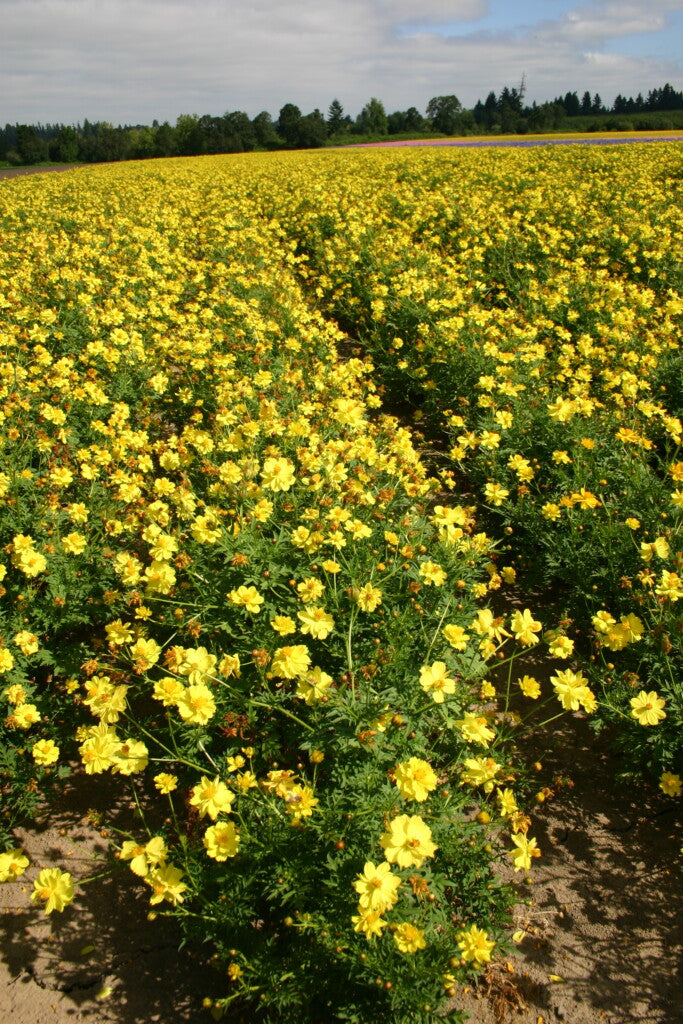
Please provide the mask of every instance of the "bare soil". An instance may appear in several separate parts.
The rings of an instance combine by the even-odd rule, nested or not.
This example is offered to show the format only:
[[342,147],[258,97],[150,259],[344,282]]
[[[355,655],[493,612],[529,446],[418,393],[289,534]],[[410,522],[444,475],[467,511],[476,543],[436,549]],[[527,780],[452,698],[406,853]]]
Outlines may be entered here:
[[0,168],[0,180],[12,178],[30,174],[50,173],[70,170],[84,165],[80,164],[61,164],[63,165],[33,166],[24,166],[5,168]]

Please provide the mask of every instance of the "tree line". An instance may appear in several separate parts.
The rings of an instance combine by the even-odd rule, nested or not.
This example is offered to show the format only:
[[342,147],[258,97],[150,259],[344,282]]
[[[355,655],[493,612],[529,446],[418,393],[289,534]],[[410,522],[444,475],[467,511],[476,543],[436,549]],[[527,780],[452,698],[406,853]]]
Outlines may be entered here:
[[276,120],[265,110],[251,119],[242,111],[226,112],[223,116],[181,114],[173,126],[167,121],[144,125],[114,125],[105,121],[65,124],[7,124],[0,131],[0,160],[21,166],[46,162],[85,163],[186,155],[196,155],[263,150],[314,148],[372,138],[439,135],[460,136],[483,134],[541,132],[551,130],[593,130],[666,129],[683,126],[683,118],[670,115],[683,112],[683,94],[669,84],[634,98],[618,95],[611,107],[605,107],[599,94],[569,92],[548,102],[524,104],[525,80],[517,87],[504,87],[498,95],[492,91],[470,109],[464,109],[455,94],[432,97],[423,114],[415,107],[387,114],[383,102],[373,96],[354,119],[347,114],[337,98],[330,105],[326,116],[317,108],[306,115],[293,103],[284,104]]

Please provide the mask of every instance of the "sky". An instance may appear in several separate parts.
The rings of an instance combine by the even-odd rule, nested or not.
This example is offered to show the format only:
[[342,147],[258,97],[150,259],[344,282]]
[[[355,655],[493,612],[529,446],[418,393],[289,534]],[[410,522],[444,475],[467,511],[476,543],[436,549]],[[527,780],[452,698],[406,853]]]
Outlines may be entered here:
[[388,113],[415,105],[422,113],[431,97],[455,93],[465,108],[506,86],[519,86],[524,75],[527,102],[550,100],[569,91],[598,93],[609,106],[618,93],[635,96],[668,83],[683,89],[683,0],[185,0],[0,0],[0,123],[74,123],[103,120],[118,124],[151,124],[154,119],[174,123],[179,114],[217,114],[243,109],[251,118],[264,109],[277,118],[280,107],[291,101],[307,113],[317,107],[326,112],[335,97],[354,118],[372,96],[381,99]]

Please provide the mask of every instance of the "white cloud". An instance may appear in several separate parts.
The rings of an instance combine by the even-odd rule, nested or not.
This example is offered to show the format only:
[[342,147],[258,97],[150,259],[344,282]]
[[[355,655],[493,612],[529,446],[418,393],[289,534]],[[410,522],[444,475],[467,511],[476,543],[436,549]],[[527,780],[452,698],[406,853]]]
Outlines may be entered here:
[[[667,24],[667,16],[681,8],[676,0],[579,2],[570,13],[552,18],[553,5],[549,2],[545,19],[523,30],[484,34],[477,25],[493,6],[483,0],[257,0],[0,0],[0,122],[98,120],[149,123],[155,117],[173,121],[180,112],[215,113],[242,108],[252,115],[265,108],[275,116],[284,102],[296,102],[305,112],[316,106],[325,109],[336,96],[353,116],[373,94],[391,110],[414,105],[423,109],[431,96],[455,92],[466,106],[527,74],[529,99],[544,100],[571,89],[599,91],[608,102],[619,92],[642,93],[669,80],[680,89],[681,65],[672,61],[619,56],[606,44],[633,35],[650,35]],[[461,35],[440,35],[439,26],[459,24]]]

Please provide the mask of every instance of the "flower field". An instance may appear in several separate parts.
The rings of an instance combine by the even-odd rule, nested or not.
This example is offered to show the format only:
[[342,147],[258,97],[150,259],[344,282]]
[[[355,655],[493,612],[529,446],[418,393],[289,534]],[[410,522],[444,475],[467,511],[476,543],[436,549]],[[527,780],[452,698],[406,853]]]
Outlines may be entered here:
[[[0,882],[32,878],[32,900],[50,913],[78,914],[78,888],[62,864],[30,865],[12,832],[77,773],[111,775],[130,798],[130,830],[111,833],[111,871],[135,876],[154,914],[177,915],[190,939],[208,943],[218,971],[206,1005],[216,1019],[434,1021],[453,993],[513,942],[508,922],[519,893],[499,876],[503,862],[523,881],[540,851],[527,812],[539,779],[516,750],[516,739],[558,714],[581,711],[627,750],[624,767],[636,782],[679,796],[683,697],[680,681],[683,477],[680,350],[683,161],[677,144],[599,150],[336,152],[152,161],[15,181],[0,186],[0,444],[0,639],[2,820]],[[537,648],[550,666],[548,689],[516,661]]]

